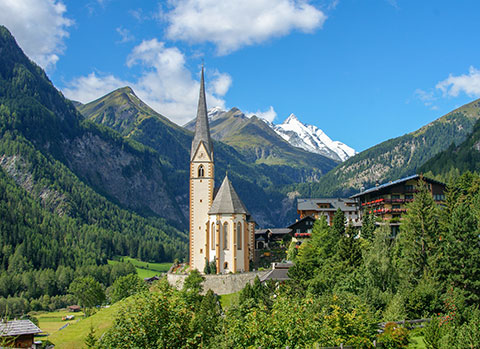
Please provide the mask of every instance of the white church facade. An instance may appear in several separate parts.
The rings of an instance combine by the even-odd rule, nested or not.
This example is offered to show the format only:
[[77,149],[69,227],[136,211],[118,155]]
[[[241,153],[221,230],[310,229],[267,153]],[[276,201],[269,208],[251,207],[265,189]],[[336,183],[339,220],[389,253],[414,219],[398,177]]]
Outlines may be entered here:
[[217,193],[215,195],[214,176],[214,150],[210,134],[205,94],[204,73],[202,66],[199,101],[198,105],[194,138],[192,142],[190,165],[190,204],[189,263],[191,268],[203,272],[206,264],[215,260],[217,274],[244,272],[249,271],[249,262],[253,259],[255,222],[251,220],[249,214],[234,188],[227,175]]

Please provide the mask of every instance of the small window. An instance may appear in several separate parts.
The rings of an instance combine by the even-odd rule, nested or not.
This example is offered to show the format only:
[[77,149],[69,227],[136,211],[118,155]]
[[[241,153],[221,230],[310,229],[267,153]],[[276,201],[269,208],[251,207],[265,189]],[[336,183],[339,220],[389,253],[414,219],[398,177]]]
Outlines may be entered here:
[[242,250],[242,225],[239,221],[237,224],[237,242],[236,240],[237,246],[237,250]]
[[212,223],[211,230],[211,249],[214,250],[215,250],[215,242],[216,244],[215,237],[216,233],[215,228],[215,223]]
[[228,269],[228,262],[225,262],[224,265],[224,269]]
[[223,248],[224,250],[228,250],[229,248],[228,229],[228,224],[226,221],[223,226],[223,244],[224,242]]
[[204,177],[204,169],[203,165],[200,165],[198,169],[198,177]]

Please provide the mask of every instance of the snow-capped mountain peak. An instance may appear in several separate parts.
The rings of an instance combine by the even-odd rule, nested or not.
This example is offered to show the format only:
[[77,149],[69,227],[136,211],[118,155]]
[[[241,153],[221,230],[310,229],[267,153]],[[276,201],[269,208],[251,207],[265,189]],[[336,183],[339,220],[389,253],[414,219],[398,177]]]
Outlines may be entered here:
[[[358,152],[341,142],[332,140],[320,129],[313,125],[308,125],[301,122],[296,115],[292,113],[288,117],[282,124],[276,125],[265,119],[260,119],[264,122],[276,132],[282,138],[292,145],[314,153],[317,153],[338,161],[344,161]],[[228,112],[219,107],[215,107],[208,110],[208,119],[213,120]],[[237,112],[243,115],[240,110],[236,109]]]
[[311,152],[317,153],[331,158],[335,160],[343,161],[356,154],[355,150],[341,142],[332,140],[319,128],[313,125],[308,125],[304,124],[292,113],[282,124],[273,126],[274,129],[280,136],[291,144]]
[[211,119],[215,117],[216,116],[221,113],[225,113],[226,111],[221,108],[222,107],[217,106],[208,110],[208,118]]

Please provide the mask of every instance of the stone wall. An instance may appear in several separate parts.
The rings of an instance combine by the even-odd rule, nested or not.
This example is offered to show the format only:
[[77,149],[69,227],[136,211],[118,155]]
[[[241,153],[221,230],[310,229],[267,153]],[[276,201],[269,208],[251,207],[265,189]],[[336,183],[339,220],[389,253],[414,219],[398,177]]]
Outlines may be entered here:
[[[257,271],[253,272],[230,274],[204,275],[205,279],[203,284],[204,292],[208,291],[210,289],[215,293],[219,295],[234,293],[240,291],[248,282],[252,283],[256,276],[260,277],[269,271]],[[182,289],[185,278],[189,275],[183,274],[179,274],[167,273],[167,279],[170,285],[174,286],[178,289]]]

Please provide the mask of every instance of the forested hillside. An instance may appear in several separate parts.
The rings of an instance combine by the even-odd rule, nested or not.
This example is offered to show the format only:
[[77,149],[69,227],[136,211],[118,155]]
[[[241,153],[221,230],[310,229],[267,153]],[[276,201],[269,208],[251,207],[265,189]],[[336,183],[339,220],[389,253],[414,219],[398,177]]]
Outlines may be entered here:
[[428,173],[442,180],[446,181],[459,176],[459,175],[468,171],[480,173],[480,121],[477,121],[472,132],[464,142],[457,146],[453,144],[446,150],[436,155],[422,166],[419,171],[423,173]]
[[476,100],[457,109],[447,114],[414,132],[383,142],[356,155],[338,166],[320,179],[318,183],[305,183],[290,188],[289,190],[296,189],[304,196],[311,197],[334,196],[347,196],[359,191],[362,187],[366,188],[373,186],[376,182],[383,183],[416,173],[419,167],[438,153],[448,148],[452,143],[459,144],[471,133],[475,123],[480,117],[480,100]]
[[[66,303],[65,294],[70,282],[76,278],[90,275],[108,287],[117,277],[135,271],[131,265],[124,264],[114,267],[103,265],[115,255],[128,255],[148,261],[171,261],[175,258],[184,258],[186,254],[186,236],[153,214],[157,210],[178,210],[175,205],[163,206],[169,197],[157,153],[136,142],[123,139],[119,134],[84,120],[72,104],[55,89],[42,70],[24,55],[6,28],[0,26],[0,234],[1,244],[0,297],[11,297],[6,300],[0,298],[0,305],[10,304],[10,311],[17,313],[33,308],[46,308],[53,306],[50,297],[57,297],[55,303]],[[156,195],[156,203],[149,203],[147,195]],[[148,217],[143,217],[126,207],[144,214]],[[40,296],[49,298],[40,300]]]

